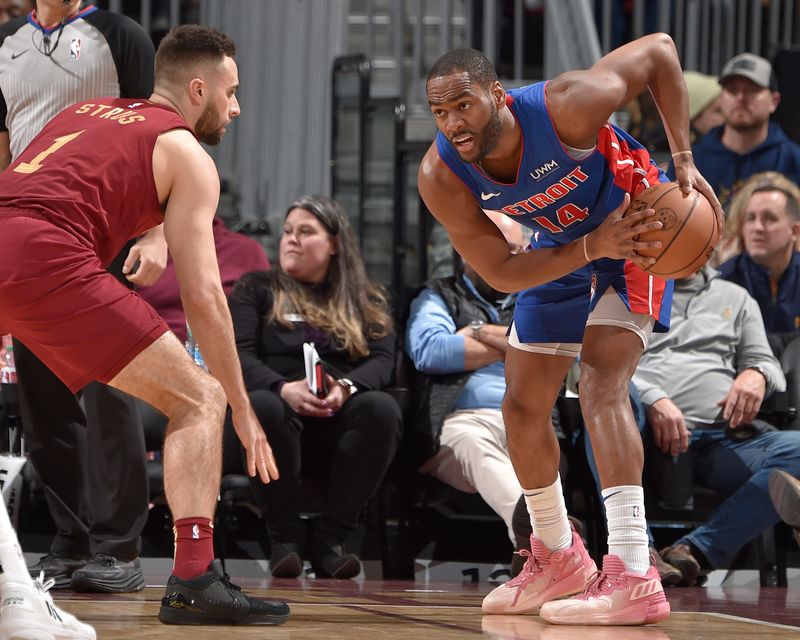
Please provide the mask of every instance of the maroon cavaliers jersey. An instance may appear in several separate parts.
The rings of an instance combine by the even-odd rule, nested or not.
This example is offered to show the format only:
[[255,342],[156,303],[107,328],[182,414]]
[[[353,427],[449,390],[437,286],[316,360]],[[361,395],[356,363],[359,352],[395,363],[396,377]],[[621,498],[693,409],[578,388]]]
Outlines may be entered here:
[[152,166],[153,149],[158,136],[165,131],[190,127],[176,111],[145,100],[99,98],[71,105],[53,118],[7,170],[0,175],[0,209],[7,209],[1,215],[8,215],[10,209],[27,211],[71,232],[79,240],[93,247],[104,266],[116,256],[128,240],[163,222],[163,213],[157,195]]

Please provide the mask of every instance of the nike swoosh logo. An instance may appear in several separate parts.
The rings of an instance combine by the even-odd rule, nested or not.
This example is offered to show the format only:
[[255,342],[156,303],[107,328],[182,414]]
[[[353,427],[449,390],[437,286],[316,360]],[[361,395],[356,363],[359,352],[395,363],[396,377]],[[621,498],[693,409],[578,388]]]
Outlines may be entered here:
[[27,52],[27,49],[26,49],[21,52],[17,53],[12,53],[11,58],[11,60],[14,60],[22,55]]
[[487,193],[481,192],[480,196],[482,201],[486,201],[494,197],[501,195],[500,193]]

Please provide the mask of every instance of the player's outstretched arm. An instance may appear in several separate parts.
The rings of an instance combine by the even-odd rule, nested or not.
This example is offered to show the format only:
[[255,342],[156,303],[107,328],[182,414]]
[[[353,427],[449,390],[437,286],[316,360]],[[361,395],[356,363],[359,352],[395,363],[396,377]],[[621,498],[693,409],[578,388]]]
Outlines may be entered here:
[[258,473],[263,482],[278,478],[278,472],[271,449],[249,402],[235,345],[231,316],[221,283],[212,229],[212,223],[219,197],[219,180],[213,161],[188,131],[176,130],[160,136],[154,154],[154,173],[161,200],[168,199],[165,214],[164,231],[174,263],[185,313],[210,371],[221,383],[231,408],[235,430],[246,451],[248,472],[252,477]]
[[688,96],[680,62],[674,42],[668,34],[659,33],[645,36],[610,52],[588,70],[571,71],[560,75],[547,85],[547,98],[549,110],[560,139],[567,144],[579,148],[589,148],[595,144],[598,132],[613,114],[643,92],[649,90],[658,106],[676,166],[676,178],[686,194],[694,188],[703,193],[715,209],[720,227],[723,219],[722,209],[711,187],[696,168],[691,153]]
[[661,112],[672,152],[690,149],[688,96],[675,44],[669,35],[661,33],[645,36],[610,52],[589,69],[565,72],[547,84],[546,94],[549,110],[560,139],[567,144],[580,148],[589,148],[596,140],[597,134],[615,111],[622,108],[644,91],[650,90]]
[[426,154],[420,167],[418,178],[419,191],[429,210],[445,228],[456,251],[493,287],[501,291],[512,292],[540,285],[559,278],[596,259],[603,257],[632,259],[641,267],[650,266],[654,260],[640,256],[637,252],[649,248],[658,248],[660,243],[642,242],[635,239],[639,234],[662,227],[659,221],[647,221],[654,213],[651,209],[624,215],[629,202],[628,198],[594,231],[588,237],[556,248],[544,248],[516,255],[511,253],[507,242],[498,228],[483,212],[470,192],[442,161],[434,143]]

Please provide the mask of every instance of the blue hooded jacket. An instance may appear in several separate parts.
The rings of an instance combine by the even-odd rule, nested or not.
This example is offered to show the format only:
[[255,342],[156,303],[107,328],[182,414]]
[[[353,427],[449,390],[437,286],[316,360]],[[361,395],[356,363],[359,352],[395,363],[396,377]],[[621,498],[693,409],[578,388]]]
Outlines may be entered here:
[[[724,126],[713,129],[700,139],[692,148],[695,164],[717,195],[723,207],[727,207],[732,196],[750,176],[763,171],[779,171],[795,183],[800,183],[800,146],[789,139],[776,122],[770,122],[767,137],[763,143],[744,155],[734,152],[723,145],[721,139]],[[675,178],[674,166],[670,166],[668,174],[671,180]]]

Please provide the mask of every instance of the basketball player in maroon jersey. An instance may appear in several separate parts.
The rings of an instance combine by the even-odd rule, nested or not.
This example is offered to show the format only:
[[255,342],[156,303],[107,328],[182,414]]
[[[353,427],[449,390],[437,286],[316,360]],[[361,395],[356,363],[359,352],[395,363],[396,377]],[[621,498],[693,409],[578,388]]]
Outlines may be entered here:
[[[248,472],[266,482],[279,477],[272,452],[248,400],[235,347],[230,316],[221,285],[211,226],[219,197],[219,181],[214,162],[198,143],[219,144],[229,122],[241,112],[236,97],[238,78],[233,42],[212,28],[187,25],[174,29],[162,42],[156,55],[154,94],[147,100],[101,98],[73,104],[52,120],[0,177],[0,329],[17,335],[75,392],[91,380],[98,380],[147,401],[170,418],[164,445],[164,484],[175,525],[175,562],[158,618],[170,624],[279,624],[290,617],[286,604],[249,598],[232,586],[213,557],[212,520],[220,482],[222,427],[227,403],[231,407],[234,426],[246,452]],[[128,240],[163,222],[186,314],[212,376],[195,366],[174,334],[149,305],[103,269]],[[0,518],[0,562],[6,583],[25,584],[26,573],[10,526]],[[13,616],[13,607],[4,596],[2,617]],[[3,595],[11,588],[0,579]]]

